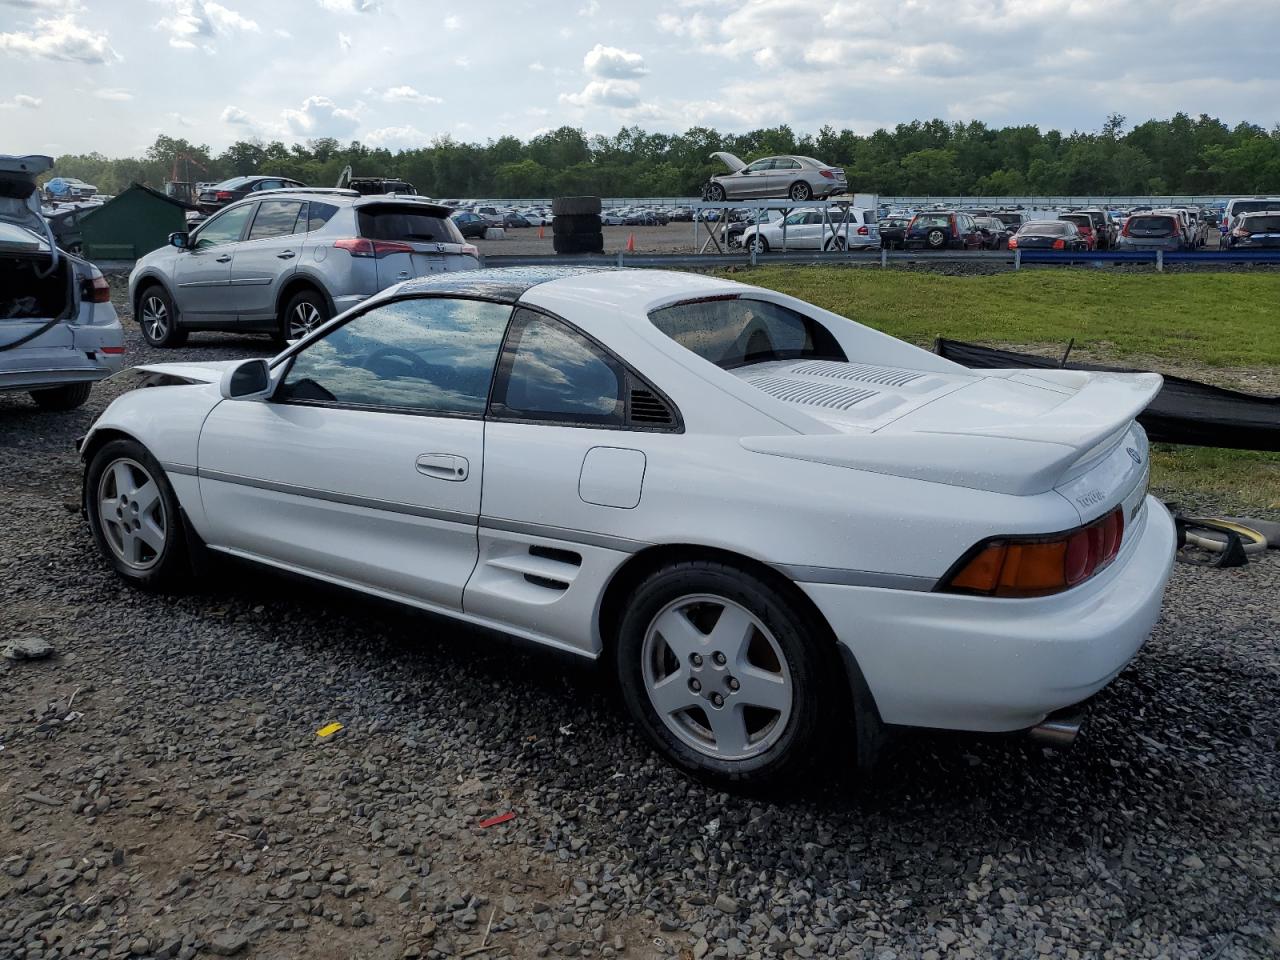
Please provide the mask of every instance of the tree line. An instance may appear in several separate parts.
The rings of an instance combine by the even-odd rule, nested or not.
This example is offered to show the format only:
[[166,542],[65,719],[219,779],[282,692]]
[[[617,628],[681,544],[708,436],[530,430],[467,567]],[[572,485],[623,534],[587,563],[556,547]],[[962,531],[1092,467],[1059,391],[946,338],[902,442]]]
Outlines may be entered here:
[[527,197],[586,194],[609,196],[696,196],[709,176],[725,170],[710,154],[724,149],[747,161],[774,154],[808,155],[845,168],[851,190],[884,195],[1083,195],[1245,194],[1280,191],[1280,130],[1243,122],[1231,127],[1215,117],[1177,114],[1171,119],[1147,121],[1127,130],[1124,116],[1110,115],[1099,131],[1063,133],[1030,125],[993,128],[982,122],[913,121],[864,135],[824,125],[817,133],[796,134],[787,124],[733,135],[698,126],[679,134],[651,133],[626,126],[615,135],[591,135],[567,125],[524,141],[509,135],[480,144],[441,136],[424,145],[397,151],[324,137],[301,143],[237,141],[221,152],[161,134],[141,158],[110,158],[98,153],[58,156],[52,175],[77,177],[97,185],[103,192],[116,193],[136,181],[161,190],[166,180],[217,181],[236,175],[273,174],[320,186],[332,186],[348,164],[357,176],[401,177],[416,185],[418,192],[438,198]]

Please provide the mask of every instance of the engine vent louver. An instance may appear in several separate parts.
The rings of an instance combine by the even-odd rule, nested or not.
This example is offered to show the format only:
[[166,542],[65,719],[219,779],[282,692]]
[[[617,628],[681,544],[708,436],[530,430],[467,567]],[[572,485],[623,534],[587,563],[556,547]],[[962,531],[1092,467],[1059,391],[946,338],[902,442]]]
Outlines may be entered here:
[[853,387],[842,384],[825,384],[787,378],[767,376],[748,380],[756,387],[783,401],[816,406],[828,409],[847,410],[868,399],[879,395],[878,391]]
[[674,423],[674,418],[672,412],[666,403],[652,392],[644,389],[636,388],[630,392],[630,418],[633,423],[651,425],[670,425]]
[[897,387],[905,386],[923,378],[925,374],[911,371],[868,364],[846,363],[827,361],[811,361],[790,367],[789,373]]

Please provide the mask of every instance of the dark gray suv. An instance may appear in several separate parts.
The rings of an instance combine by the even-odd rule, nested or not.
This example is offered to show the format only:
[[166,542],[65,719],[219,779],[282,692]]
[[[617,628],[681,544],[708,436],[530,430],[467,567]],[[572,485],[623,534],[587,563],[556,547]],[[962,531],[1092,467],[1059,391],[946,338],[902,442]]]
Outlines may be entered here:
[[450,208],[416,197],[391,195],[361,196],[357,191],[332,188],[304,188],[260,193],[225,208],[189,234],[173,233],[169,244],[139,259],[129,279],[129,298],[146,341],[157,346],[179,346],[193,329],[270,333],[280,340],[296,339],[321,323],[383,289],[409,279],[440,272],[475,269],[481,265],[477,248],[466,241],[450,219]]

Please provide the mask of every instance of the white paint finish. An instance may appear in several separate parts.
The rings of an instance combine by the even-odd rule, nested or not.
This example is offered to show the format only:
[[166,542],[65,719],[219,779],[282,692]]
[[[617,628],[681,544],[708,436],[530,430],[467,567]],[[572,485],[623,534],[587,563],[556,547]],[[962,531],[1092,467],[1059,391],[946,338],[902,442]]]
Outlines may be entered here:
[[1149,498],[1137,529],[1131,530],[1120,556],[1102,574],[1066,593],[1035,599],[999,599],[818,584],[801,585],[855,656],[886,723],[978,731],[1013,731],[1033,726],[1054,710],[1077,703],[1107,684],[1142,647],[1159,615],[1163,589],[1173,562],[1175,533],[1172,520],[1162,504]]
[[[232,547],[456,609],[476,560],[475,518],[479,512],[483,432],[482,421],[248,401],[224,401],[209,416],[201,433],[199,461],[209,543]],[[475,465],[468,479],[445,483],[419,473],[416,459],[427,451],[449,451]],[[387,503],[389,509],[378,509],[207,478],[207,471]],[[450,511],[456,520],[414,516],[396,508]]]
[[[723,280],[650,270],[584,274],[537,285],[521,299],[567,318],[625,359],[680,407],[683,434],[430,418],[219,400],[215,384],[156,388],[121,396],[95,426],[123,428],[166,463],[194,464],[203,423],[199,467],[359,499],[346,503],[211,479],[174,484],[198,531],[220,548],[430,609],[466,611],[466,618],[589,655],[600,651],[598,612],[604,589],[631,552],[653,545],[688,544],[722,549],[774,565],[897,575],[906,583],[934,582],[972,545],[990,536],[1058,532],[1140,498],[1145,472],[1124,466],[1131,445],[1145,458],[1145,437],[1131,419],[1159,385],[1159,378],[1098,375],[1072,371],[973,371],[791,298]],[[1095,579],[1053,598],[1011,601],[825,583],[803,585],[857,656],[888,721],[976,729],[1012,729],[1093,691],[1129,660],[1157,614],[1173,551],[1168,519],[1158,506],[1129,526],[1120,558]],[[873,415],[794,402],[747,382],[756,371],[723,371],[680,347],[651,326],[647,311],[679,300],[731,292],[783,304],[825,324],[852,362],[787,375],[874,391],[886,400]],[[417,472],[422,454],[463,457],[470,469],[464,482],[446,482]],[[180,364],[169,372],[217,381],[223,365]],[[538,544],[578,553],[580,565],[528,553]],[[643,496],[631,494],[625,463],[643,458]],[[504,521],[536,526],[518,534],[499,529]],[[411,506],[408,513],[377,508],[370,500]],[[454,511],[452,519],[420,515],[430,509]]]
[[626,509],[633,509],[640,503],[646,463],[645,454],[638,450],[625,448],[600,446],[589,449],[582,463],[578,486],[581,499],[589,504]]

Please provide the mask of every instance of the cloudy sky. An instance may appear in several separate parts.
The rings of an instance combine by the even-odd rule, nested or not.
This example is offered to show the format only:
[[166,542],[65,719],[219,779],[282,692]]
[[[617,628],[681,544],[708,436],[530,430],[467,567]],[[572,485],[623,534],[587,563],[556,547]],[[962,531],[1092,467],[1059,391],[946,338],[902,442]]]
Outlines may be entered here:
[[525,138],[565,123],[611,134],[624,124],[674,132],[699,123],[733,131],[786,122],[804,132],[828,123],[863,133],[914,118],[1038,124],[1043,127],[1098,129],[1109,112],[1125,113],[1131,123],[1180,111],[1271,125],[1280,120],[1280,3],[1273,0],[693,0],[269,0],[0,0],[0,152],[137,154],[161,132],[220,148],[237,139],[355,138],[395,148],[424,143],[441,134],[477,141],[510,133]]

